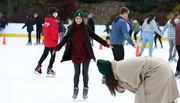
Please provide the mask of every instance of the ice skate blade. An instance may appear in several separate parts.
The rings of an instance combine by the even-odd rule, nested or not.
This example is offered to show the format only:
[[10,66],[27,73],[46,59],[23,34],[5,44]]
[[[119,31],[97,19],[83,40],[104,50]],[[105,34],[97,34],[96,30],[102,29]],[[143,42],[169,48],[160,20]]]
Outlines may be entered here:
[[47,74],[46,77],[51,78],[53,78],[57,76],[55,75]]
[[40,76],[41,74],[35,71],[34,70],[34,74],[35,74]]

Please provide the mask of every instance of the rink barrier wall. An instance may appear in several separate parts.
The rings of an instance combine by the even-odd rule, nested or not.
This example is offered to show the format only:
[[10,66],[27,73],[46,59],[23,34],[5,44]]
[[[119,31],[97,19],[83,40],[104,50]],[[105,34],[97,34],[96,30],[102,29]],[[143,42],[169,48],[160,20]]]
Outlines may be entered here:
[[[4,30],[0,31],[0,36],[11,37],[22,37],[27,38],[27,34],[28,36],[26,28],[26,26],[23,30],[22,28],[24,24],[22,23],[8,23],[8,24]],[[101,38],[105,39],[107,34],[104,32],[103,32],[105,29],[105,25],[95,25],[95,33],[101,37]],[[34,31],[32,33],[32,38],[35,38],[36,37],[35,33],[36,35],[36,28],[34,25]],[[168,31],[166,31],[162,38],[162,40],[167,40],[167,34],[166,32]],[[139,39],[140,33],[140,31],[137,36]],[[162,29],[163,27],[164,26],[159,27]],[[133,36],[132,34],[132,39],[134,39]],[[65,26],[67,27],[66,23]],[[111,29],[111,26],[110,27]]]

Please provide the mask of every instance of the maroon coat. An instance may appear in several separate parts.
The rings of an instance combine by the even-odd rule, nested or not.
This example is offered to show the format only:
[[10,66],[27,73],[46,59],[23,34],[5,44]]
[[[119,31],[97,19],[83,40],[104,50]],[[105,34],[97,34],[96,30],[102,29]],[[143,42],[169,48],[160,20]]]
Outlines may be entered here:
[[72,39],[72,62],[76,64],[85,63],[85,61],[91,59],[90,55],[89,54],[87,49],[86,48],[85,42],[80,32],[80,26],[78,25],[76,25],[75,29],[77,30],[75,31],[73,36]]
[[[96,59],[94,55],[92,47],[90,41],[90,37],[91,37],[96,40],[96,41],[100,43],[104,46],[109,47],[109,43],[108,45],[107,42],[101,38],[96,34],[93,32],[91,28],[87,25],[85,26],[87,27],[82,30],[80,30],[80,33],[83,39],[85,47],[87,51],[86,53],[89,53],[86,55],[88,55],[95,61]],[[58,51],[62,48],[65,43],[67,43],[66,48],[63,55],[61,62],[65,61],[72,60],[72,58],[74,54],[72,54],[72,50],[74,45],[73,44],[73,39],[76,39],[74,38],[73,38],[75,33],[76,29],[74,31],[71,24],[65,36],[61,42],[56,46],[56,50]],[[83,35],[86,34],[88,35]]]
[[180,21],[176,26],[176,45],[180,45]]

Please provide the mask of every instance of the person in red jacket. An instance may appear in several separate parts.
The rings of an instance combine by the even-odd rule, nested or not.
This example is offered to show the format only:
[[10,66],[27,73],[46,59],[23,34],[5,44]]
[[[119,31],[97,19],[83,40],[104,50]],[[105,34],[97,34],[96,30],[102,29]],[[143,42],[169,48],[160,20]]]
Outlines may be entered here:
[[[179,22],[176,26],[176,47],[178,54],[179,57],[177,57],[180,58],[180,20]],[[178,62],[177,63],[175,77],[176,77],[180,78],[180,60],[178,59]]]
[[55,76],[56,74],[52,69],[54,61],[55,61],[55,57],[56,55],[54,54],[52,55],[54,48],[57,46],[58,42],[58,25],[56,21],[56,17],[58,16],[58,9],[54,7],[50,7],[49,10],[48,9],[50,15],[46,17],[45,16],[45,21],[42,29],[44,36],[44,47],[45,45],[44,51],[40,59],[36,68],[35,69],[35,73],[40,74],[42,74],[41,67],[43,65],[41,65],[48,55],[50,51],[51,55],[51,56],[49,64],[47,71],[47,76]]
[[82,66],[83,84],[84,84],[83,93],[83,99],[87,99],[88,91],[88,84],[89,78],[88,73],[89,65],[92,58],[95,62],[95,57],[93,51],[90,41],[90,37],[91,37],[103,45],[103,46],[110,47],[110,46],[106,41],[102,39],[97,35],[95,34],[91,28],[91,27],[86,24],[85,23],[83,19],[84,18],[83,11],[80,9],[79,9],[75,12],[74,17],[74,19],[71,25],[70,25],[66,34],[60,43],[59,43],[54,51],[58,51],[62,48],[65,43],[67,43],[65,51],[61,62],[66,61],[72,60],[72,61],[74,65],[75,74],[74,75],[74,90],[72,98],[77,99],[78,94],[79,90],[78,86],[79,82],[79,78],[81,70],[81,64]]

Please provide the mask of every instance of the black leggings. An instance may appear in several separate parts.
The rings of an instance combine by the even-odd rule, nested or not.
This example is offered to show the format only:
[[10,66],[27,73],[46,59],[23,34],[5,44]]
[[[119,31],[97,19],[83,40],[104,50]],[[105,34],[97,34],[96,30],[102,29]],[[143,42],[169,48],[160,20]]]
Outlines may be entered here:
[[161,36],[159,34],[155,33],[154,41],[155,43],[155,47],[157,47],[156,39],[158,38],[161,45],[161,47],[163,47],[161,39]]
[[138,31],[134,33],[134,38],[136,42],[137,40],[137,35],[139,31]]
[[39,43],[40,43],[40,36],[41,32],[37,31],[36,34],[36,42]]
[[32,43],[31,36],[32,31],[30,32],[28,32],[28,43]]
[[113,46],[112,50],[114,58],[114,60],[119,61],[119,60],[123,60],[124,58],[124,49],[123,45],[111,45]]
[[176,71],[180,71],[180,59],[179,61],[180,55],[180,45],[176,45],[176,47],[178,54],[178,60],[177,64]]
[[56,54],[52,55],[52,51],[53,53],[54,48],[50,48],[46,47],[45,46],[44,51],[38,63],[38,65],[41,65],[44,60],[45,60],[49,53],[50,50],[51,56],[48,68],[52,68],[53,66],[53,62],[54,64]]
[[[89,79],[88,72],[89,68],[90,60],[86,60],[86,62],[84,63],[82,63],[83,67],[82,76],[83,74],[83,79],[84,87],[88,87],[88,83]],[[75,73],[74,76],[74,87],[78,87],[79,82],[79,78],[81,69],[79,68],[81,68],[81,64],[76,64],[74,64]]]

